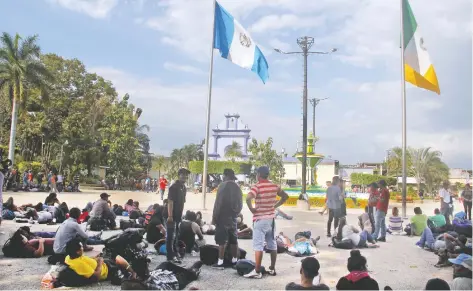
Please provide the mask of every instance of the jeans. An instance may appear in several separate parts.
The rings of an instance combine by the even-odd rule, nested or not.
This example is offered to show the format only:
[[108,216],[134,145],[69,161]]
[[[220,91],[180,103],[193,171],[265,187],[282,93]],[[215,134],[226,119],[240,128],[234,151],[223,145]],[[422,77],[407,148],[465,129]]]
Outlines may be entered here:
[[376,239],[385,238],[386,236],[386,224],[385,220],[386,214],[385,212],[378,209],[377,208],[375,215],[375,231],[373,234],[373,238]]
[[166,245],[167,259],[172,260],[175,256],[176,258],[178,248],[179,228],[179,222],[174,221],[172,224],[168,224],[167,227]]
[[471,220],[472,201],[466,202],[468,201],[464,201],[463,203],[465,214],[466,215],[468,220]]
[[440,210],[442,215],[444,215],[444,216],[446,220],[446,225],[450,225],[450,209],[449,204],[444,203],[443,202]]
[[332,222],[334,219],[334,228],[335,230],[338,226],[340,214],[339,214],[341,210],[339,209],[329,209],[329,216],[327,224],[327,234],[330,234],[331,232],[331,228]]
[[371,234],[374,234],[375,228],[374,210],[374,207],[370,206],[368,208],[368,213],[370,222],[372,227],[372,231]]
[[364,230],[360,233],[360,241],[358,245],[358,247],[365,247],[367,246],[367,242],[374,243],[374,240],[372,236],[368,231]]
[[161,196],[161,200],[165,199],[164,198],[165,189],[160,189]]
[[432,231],[428,227],[424,229],[424,230],[419,241],[416,244],[421,247],[422,247],[426,246],[432,250],[437,250],[441,248],[445,248],[447,246],[447,242],[445,241],[439,240],[434,238]]

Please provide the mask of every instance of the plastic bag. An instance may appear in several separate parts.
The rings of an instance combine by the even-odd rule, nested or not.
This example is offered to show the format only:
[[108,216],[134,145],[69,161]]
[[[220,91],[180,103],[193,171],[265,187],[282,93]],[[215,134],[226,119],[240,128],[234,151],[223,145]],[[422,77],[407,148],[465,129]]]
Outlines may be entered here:
[[41,281],[41,285],[40,289],[43,290],[52,289],[54,288],[54,284],[58,275],[60,265],[55,265],[53,266],[51,266],[50,270],[44,275]]

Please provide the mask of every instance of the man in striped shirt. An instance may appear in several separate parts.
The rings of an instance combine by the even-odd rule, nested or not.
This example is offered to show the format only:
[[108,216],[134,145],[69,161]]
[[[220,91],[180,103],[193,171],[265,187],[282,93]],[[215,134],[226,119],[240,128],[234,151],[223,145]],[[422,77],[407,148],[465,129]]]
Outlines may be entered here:
[[[274,277],[276,274],[275,267],[277,255],[277,246],[275,238],[275,209],[282,205],[288,199],[288,195],[277,185],[269,181],[269,169],[266,165],[257,169],[257,178],[258,182],[253,186],[247,196],[246,201],[249,209],[253,214],[253,246],[255,253],[255,269],[251,272],[245,275],[246,278],[255,278],[259,279],[263,277],[260,271],[263,254],[264,245],[265,241],[267,249],[271,251],[271,265],[268,273]],[[255,208],[252,204],[253,199],[255,200]],[[277,196],[281,199],[277,202]]]

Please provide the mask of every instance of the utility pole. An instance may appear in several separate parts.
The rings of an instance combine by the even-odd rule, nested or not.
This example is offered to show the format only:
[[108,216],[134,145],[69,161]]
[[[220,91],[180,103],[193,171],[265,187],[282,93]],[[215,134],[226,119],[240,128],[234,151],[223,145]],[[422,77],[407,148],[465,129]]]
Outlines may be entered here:
[[297,39],[297,43],[302,51],[292,52],[286,52],[276,48],[274,50],[279,53],[284,54],[295,54],[303,56],[303,73],[304,77],[303,86],[303,94],[302,99],[303,111],[302,116],[303,120],[302,147],[303,152],[302,165],[302,187],[301,194],[306,194],[307,181],[306,183],[307,175],[307,113],[308,92],[307,79],[307,59],[310,54],[330,54],[337,51],[336,47],[327,52],[311,52],[310,49],[314,43],[314,37],[305,36]]
[[315,98],[309,99],[310,102],[313,108],[313,116],[312,114],[313,120],[313,124],[312,131],[314,139],[315,137],[315,109],[317,105],[318,105],[321,100],[325,100],[329,98],[327,97],[328,98],[319,99]]

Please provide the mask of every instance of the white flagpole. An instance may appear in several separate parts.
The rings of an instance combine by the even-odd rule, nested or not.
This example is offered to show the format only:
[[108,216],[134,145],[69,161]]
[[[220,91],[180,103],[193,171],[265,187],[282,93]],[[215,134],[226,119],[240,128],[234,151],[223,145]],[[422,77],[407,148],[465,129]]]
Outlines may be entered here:
[[214,42],[215,34],[214,36],[215,26],[215,18],[216,0],[212,0],[213,4],[212,15],[212,35],[211,48],[210,67],[209,72],[208,91],[208,95],[206,117],[206,131],[204,149],[204,154],[203,177],[202,189],[203,197],[203,209],[206,210],[206,200],[208,168],[208,157],[209,135],[210,127],[211,105],[212,85],[213,75],[213,71],[214,49]]
[[407,217],[406,208],[406,196],[407,164],[407,150],[406,143],[407,145],[406,124],[406,96],[405,79],[404,50],[405,46],[404,35],[404,0],[400,0],[401,4],[400,18],[401,26],[401,72],[402,106],[402,217],[405,218]]

